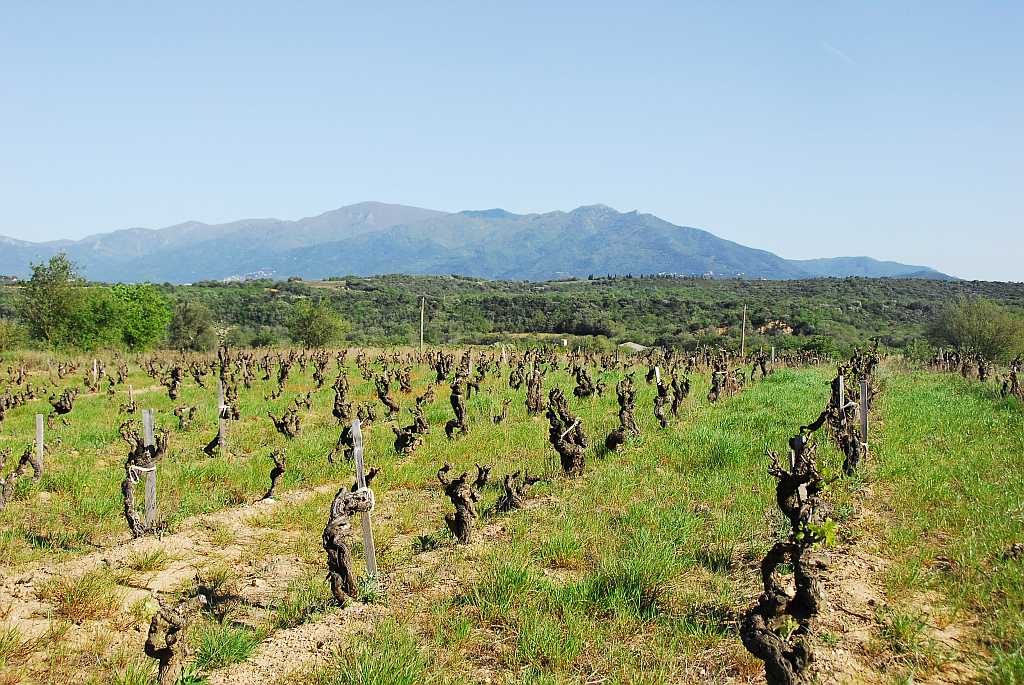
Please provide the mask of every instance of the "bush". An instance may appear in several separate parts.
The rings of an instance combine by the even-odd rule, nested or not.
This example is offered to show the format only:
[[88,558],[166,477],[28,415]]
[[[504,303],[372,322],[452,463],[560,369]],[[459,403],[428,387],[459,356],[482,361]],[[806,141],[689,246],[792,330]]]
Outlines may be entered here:
[[7,319],[0,319],[0,351],[16,350],[22,347],[25,341],[25,331],[19,324],[14,321]]
[[177,305],[171,320],[168,332],[169,345],[174,349],[196,351],[208,351],[216,347],[218,340],[213,328],[213,317],[209,308],[199,302],[182,302]]
[[903,349],[903,354],[905,358],[911,361],[924,364],[930,362],[935,353],[935,349],[927,341],[919,339],[914,339],[907,342]]
[[980,298],[976,299],[961,298],[942,310],[937,320],[929,327],[928,336],[935,344],[957,347],[972,351],[992,361],[1006,361],[1024,351],[1024,319],[992,301]]
[[157,288],[151,285],[130,285],[118,284],[111,288],[118,307],[122,342],[130,350],[137,351],[151,348],[164,339],[168,325],[172,318],[172,313],[168,304]]
[[801,349],[818,355],[823,357],[834,358],[839,357],[839,350],[833,338],[828,336],[818,335],[812,337],[801,346]]
[[271,347],[280,343],[284,334],[280,329],[269,327],[260,327],[255,332],[252,337],[250,344],[253,347]]
[[280,329],[268,326],[259,326],[255,327],[241,326],[230,330],[225,337],[224,342],[227,346],[235,348],[253,348],[272,347],[280,343],[286,333]]
[[162,339],[171,316],[167,303],[158,290],[152,285],[121,285],[109,286],[89,285],[79,276],[73,263],[63,253],[50,259],[47,263],[32,265],[33,277],[25,284],[21,301],[20,312],[32,338],[55,347],[71,347],[88,350],[104,347],[126,347],[132,350],[142,350],[153,346]]
[[322,300],[315,302],[303,301],[295,306],[288,328],[293,340],[302,344],[307,347],[322,347],[341,338],[347,331],[347,326],[340,316],[328,306],[327,302]]

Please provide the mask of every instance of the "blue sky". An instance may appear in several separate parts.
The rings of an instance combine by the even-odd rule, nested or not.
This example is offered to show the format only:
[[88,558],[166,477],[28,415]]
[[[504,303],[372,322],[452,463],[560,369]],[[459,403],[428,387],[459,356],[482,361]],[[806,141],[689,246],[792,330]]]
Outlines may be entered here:
[[545,211],[595,203],[648,212],[791,258],[863,254],[936,267],[963,277],[1024,281],[1024,2],[455,3],[197,3],[9,2],[0,24],[0,234],[31,240],[74,237],[132,226],[160,227],[191,219],[216,222],[259,216],[298,218],[367,199],[453,210],[502,207],[512,211]]

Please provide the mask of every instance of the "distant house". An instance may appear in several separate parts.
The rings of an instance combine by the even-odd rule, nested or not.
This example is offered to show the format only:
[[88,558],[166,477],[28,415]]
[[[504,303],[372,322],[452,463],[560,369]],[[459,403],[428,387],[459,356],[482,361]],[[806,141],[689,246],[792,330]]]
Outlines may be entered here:
[[650,348],[634,342],[624,342],[619,345],[620,348],[625,348],[631,351],[636,352],[641,352],[646,350]]
[[9,284],[14,284],[19,282],[19,278],[15,276],[11,275],[0,275],[0,284],[6,285]]

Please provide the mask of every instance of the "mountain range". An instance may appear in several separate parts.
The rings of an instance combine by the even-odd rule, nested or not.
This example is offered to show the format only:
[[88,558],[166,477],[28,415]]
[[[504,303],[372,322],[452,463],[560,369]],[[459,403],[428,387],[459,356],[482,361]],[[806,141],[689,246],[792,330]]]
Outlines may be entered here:
[[592,275],[662,273],[767,279],[789,279],[856,276],[943,279],[953,278],[930,268],[859,257],[793,260],[720,238],[702,229],[674,225],[651,214],[618,211],[603,205],[584,206],[568,212],[516,214],[499,209],[453,213],[378,202],[364,202],[299,220],[249,219],[223,224],[189,222],[160,229],[133,228],[94,235],[76,241],[64,240],[34,243],[0,236],[0,273],[27,277],[31,265],[64,251],[89,280],[111,282],[189,282],[247,277],[304,278],[391,273],[424,274],[456,274],[493,279],[544,280]]

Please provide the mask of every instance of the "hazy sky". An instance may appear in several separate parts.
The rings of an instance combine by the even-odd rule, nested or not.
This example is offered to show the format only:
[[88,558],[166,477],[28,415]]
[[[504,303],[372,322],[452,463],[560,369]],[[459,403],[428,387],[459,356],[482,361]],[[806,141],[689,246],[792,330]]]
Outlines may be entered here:
[[0,234],[31,240],[74,237],[132,226],[159,227],[191,219],[215,222],[258,216],[299,218],[367,199],[452,210],[500,207],[513,211],[545,211],[601,202],[623,211],[636,209],[792,258],[862,254],[931,266],[964,277],[1024,281],[1024,2],[803,2],[695,3],[411,2],[406,4],[246,2],[101,3],[7,1],[0,22]]

